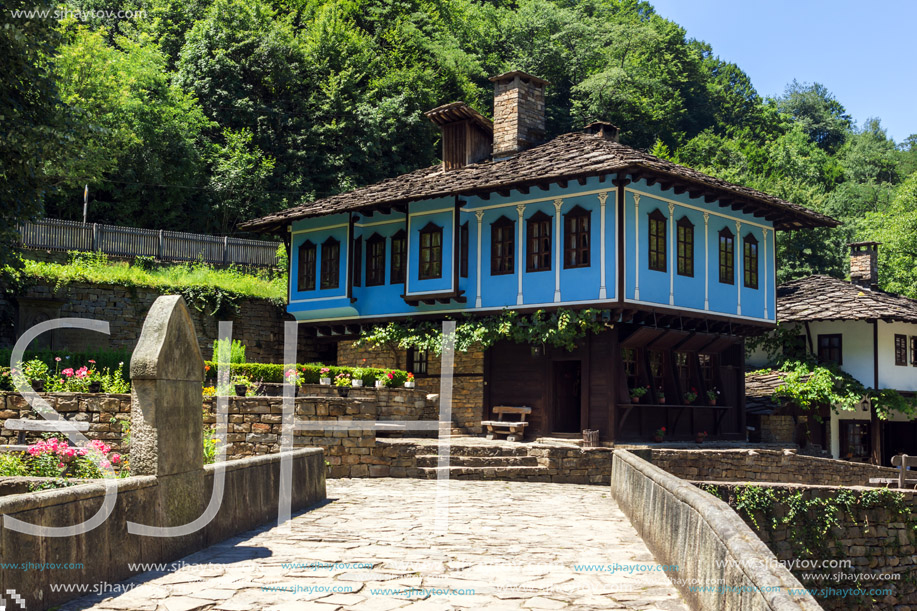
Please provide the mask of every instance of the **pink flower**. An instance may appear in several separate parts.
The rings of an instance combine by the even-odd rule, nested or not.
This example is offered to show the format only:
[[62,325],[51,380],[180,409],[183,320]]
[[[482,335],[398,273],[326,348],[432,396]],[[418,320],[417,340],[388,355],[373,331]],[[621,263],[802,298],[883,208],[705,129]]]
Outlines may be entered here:
[[88,360],[88,363],[92,364],[96,364],[96,361],[92,360]]
[[74,370],[71,368],[66,368],[61,372],[64,376],[68,377],[72,377],[74,374]]
[[111,468],[111,463],[107,460],[102,460],[100,463],[100,467],[103,469],[107,469]]
[[57,362],[61,362],[61,357],[55,357],[55,361]]
[[119,464],[121,460],[121,456],[117,453],[113,453],[110,458],[112,463],[115,464]]
[[61,463],[59,463],[58,467],[62,469],[66,466],[65,465],[62,461]]
[[81,379],[87,377],[88,373],[88,368],[85,366],[75,372],[76,377],[80,378]]

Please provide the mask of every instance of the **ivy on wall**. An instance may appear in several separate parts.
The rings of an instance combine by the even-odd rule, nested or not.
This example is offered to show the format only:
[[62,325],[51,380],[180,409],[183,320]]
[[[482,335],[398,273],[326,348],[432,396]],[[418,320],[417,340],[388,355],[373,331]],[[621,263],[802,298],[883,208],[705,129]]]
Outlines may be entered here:
[[[576,342],[590,333],[598,333],[606,328],[602,320],[602,310],[596,309],[572,310],[561,309],[551,312],[539,310],[529,315],[524,315],[512,310],[504,310],[498,315],[476,318],[468,315],[457,321],[453,337],[455,350],[459,352],[467,352],[475,346],[489,347],[501,340],[550,346],[572,351],[576,346]],[[441,353],[443,338],[442,323],[430,321],[406,321],[379,325],[364,331],[354,345],[361,346],[428,350],[436,354]]]

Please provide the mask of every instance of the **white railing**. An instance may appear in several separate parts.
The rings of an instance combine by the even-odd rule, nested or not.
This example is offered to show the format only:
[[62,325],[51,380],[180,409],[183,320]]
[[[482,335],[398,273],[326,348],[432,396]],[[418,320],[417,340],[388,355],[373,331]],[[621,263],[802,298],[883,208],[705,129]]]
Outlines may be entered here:
[[279,243],[274,242],[139,228],[53,219],[42,219],[36,222],[20,223],[21,245],[28,248],[68,251],[102,252],[109,255],[125,257],[151,257],[163,261],[202,261],[213,264],[232,264],[262,266],[274,266],[278,264],[276,254]]

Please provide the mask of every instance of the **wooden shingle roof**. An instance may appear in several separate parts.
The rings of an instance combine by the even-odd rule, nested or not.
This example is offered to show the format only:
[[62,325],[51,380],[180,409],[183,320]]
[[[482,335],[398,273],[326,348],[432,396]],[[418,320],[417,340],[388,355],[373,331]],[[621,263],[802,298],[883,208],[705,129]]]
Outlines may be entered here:
[[243,223],[240,228],[250,231],[273,232],[298,219],[346,212],[403,206],[407,202],[440,197],[482,194],[519,189],[526,193],[529,186],[572,180],[625,172],[634,177],[643,177],[666,188],[674,188],[675,192],[704,197],[721,205],[745,210],[774,222],[777,230],[839,225],[836,220],[798,205],[753,189],[733,184],[667,161],[591,133],[568,133],[509,158],[496,161],[489,160],[446,172],[438,165],[421,169],[367,186],[307,203]]
[[911,299],[877,290],[865,288],[846,281],[822,275],[815,275],[787,283],[777,287],[777,319],[781,322],[799,322],[857,320],[870,320],[899,321],[917,323],[917,301]]
[[778,371],[768,370],[763,370],[746,373],[745,378],[746,409],[747,413],[764,415],[774,413],[781,405],[773,399],[773,394],[784,382],[784,374]]

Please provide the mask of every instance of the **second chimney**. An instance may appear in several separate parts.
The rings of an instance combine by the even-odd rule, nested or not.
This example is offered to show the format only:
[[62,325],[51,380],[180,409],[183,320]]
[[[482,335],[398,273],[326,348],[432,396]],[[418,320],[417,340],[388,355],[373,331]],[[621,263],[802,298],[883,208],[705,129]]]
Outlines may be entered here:
[[543,141],[545,134],[545,88],[548,82],[520,71],[512,71],[490,78],[494,85],[493,158],[509,157]]
[[877,258],[879,242],[860,242],[858,243],[850,243],[850,274],[852,283],[865,288],[874,289],[878,288],[878,262]]

